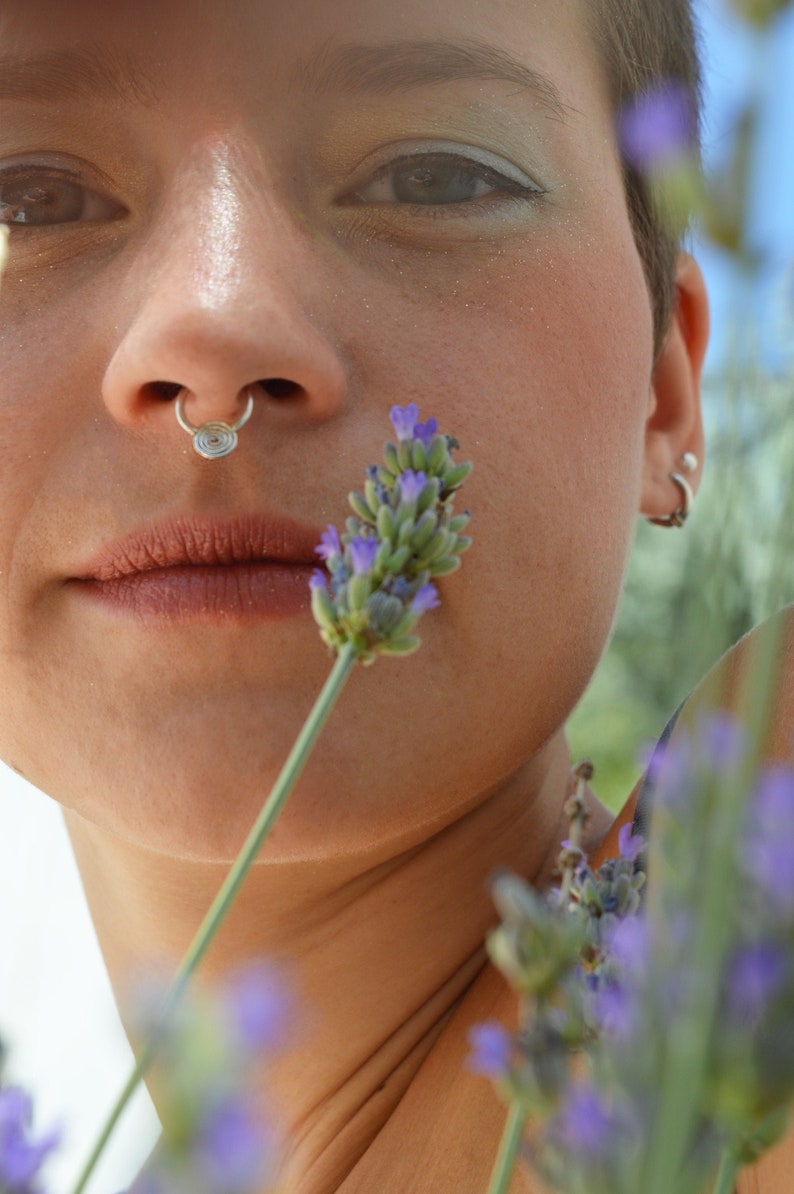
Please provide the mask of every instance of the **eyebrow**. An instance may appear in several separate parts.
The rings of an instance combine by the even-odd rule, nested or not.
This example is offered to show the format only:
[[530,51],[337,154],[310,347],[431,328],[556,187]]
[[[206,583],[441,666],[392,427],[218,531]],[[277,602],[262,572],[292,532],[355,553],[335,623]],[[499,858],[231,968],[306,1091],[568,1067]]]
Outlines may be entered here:
[[409,88],[441,84],[458,80],[493,80],[507,83],[530,94],[557,119],[564,118],[566,106],[558,89],[551,79],[527,66],[501,48],[477,39],[454,41],[438,39],[400,39],[376,44],[348,44],[334,47],[328,44],[300,66],[295,80],[302,89],[316,93],[339,90],[362,94],[385,95]]
[[115,96],[127,102],[150,104],[154,96],[153,85],[131,61],[112,47],[95,45],[83,49],[47,52],[26,59],[15,56],[0,56],[0,99],[11,100],[53,101],[90,96]]

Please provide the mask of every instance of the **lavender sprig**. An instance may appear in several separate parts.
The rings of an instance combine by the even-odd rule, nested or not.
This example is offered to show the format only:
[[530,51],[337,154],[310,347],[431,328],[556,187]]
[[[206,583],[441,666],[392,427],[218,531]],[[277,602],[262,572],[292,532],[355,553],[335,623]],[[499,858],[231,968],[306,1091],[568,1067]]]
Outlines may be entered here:
[[461,534],[470,516],[452,516],[452,497],[471,470],[471,464],[454,465],[449,454],[458,444],[452,437],[438,434],[435,419],[420,424],[416,405],[392,408],[391,419],[399,443],[384,446],[385,465],[369,467],[363,494],[350,494],[354,514],[342,535],[329,525],[317,549],[330,577],[330,592],[325,571],[318,569],[311,579],[311,605],[323,639],[338,656],[242,848],[180,964],[134,1066],[78,1178],[72,1194],[82,1194],[100,1156],[126,1106],[156,1056],[162,1039],[201,961],[232,906],[245,879],[293,789],[356,662],[371,663],[378,654],[407,655],[421,643],[412,632],[420,616],[440,603],[433,578],[455,571],[470,540]]
[[452,499],[472,469],[471,463],[454,464],[450,453],[458,446],[453,437],[438,433],[435,418],[420,424],[416,404],[392,407],[390,415],[398,442],[384,444],[384,464],[368,468],[363,491],[348,495],[353,512],[342,533],[329,525],[317,549],[327,571],[317,569],[311,580],[312,609],[324,641],[337,652],[346,644],[352,644],[360,661],[370,663],[377,654],[406,655],[416,650],[421,643],[414,631],[420,616],[440,603],[434,580],[458,569],[461,555],[472,544],[463,532],[469,523],[469,513],[454,515]]

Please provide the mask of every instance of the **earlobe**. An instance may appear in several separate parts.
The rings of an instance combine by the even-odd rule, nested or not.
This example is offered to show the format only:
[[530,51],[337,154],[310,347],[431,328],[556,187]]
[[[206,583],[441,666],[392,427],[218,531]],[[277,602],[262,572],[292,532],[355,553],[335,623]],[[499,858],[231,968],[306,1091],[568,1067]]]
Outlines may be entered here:
[[680,506],[681,494],[671,474],[681,474],[681,461],[685,453],[693,453],[700,464],[687,480],[695,492],[701,476],[704,450],[700,387],[701,375],[709,336],[709,307],[704,281],[698,265],[690,255],[682,252],[679,256],[676,271],[675,303],[669,330],[654,368],[646,429],[644,471],[641,512],[648,519],[665,519]]

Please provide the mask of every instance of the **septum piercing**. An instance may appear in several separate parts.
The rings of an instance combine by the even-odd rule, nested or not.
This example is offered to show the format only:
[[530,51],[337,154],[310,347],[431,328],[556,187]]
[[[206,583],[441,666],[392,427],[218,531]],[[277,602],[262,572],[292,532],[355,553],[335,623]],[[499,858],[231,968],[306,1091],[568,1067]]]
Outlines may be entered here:
[[250,418],[254,405],[254,395],[248,390],[246,407],[238,420],[233,424],[218,420],[210,421],[197,427],[189,422],[185,416],[182,407],[182,392],[176,397],[175,412],[179,425],[193,437],[193,449],[203,458],[211,460],[227,456],[236,448],[238,441],[237,433]]

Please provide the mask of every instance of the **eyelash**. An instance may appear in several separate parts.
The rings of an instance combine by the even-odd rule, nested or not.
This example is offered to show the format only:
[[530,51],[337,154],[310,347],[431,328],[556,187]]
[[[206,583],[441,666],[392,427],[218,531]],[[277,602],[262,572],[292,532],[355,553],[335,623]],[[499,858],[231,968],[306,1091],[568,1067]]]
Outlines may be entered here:
[[[523,203],[536,201],[547,193],[535,183],[523,183],[472,157],[448,150],[433,149],[404,154],[381,165],[344,202],[348,205],[371,206],[381,208],[394,207],[410,213],[436,218],[459,216],[474,212],[480,212],[510,203]],[[430,170],[442,168],[448,171],[454,170],[451,181],[464,179],[488,185],[491,189],[487,194],[440,203],[402,202],[396,197],[385,199],[367,199],[365,192],[376,187],[379,182],[392,178],[392,192],[395,188],[397,172],[401,169]]]
[[[111,219],[123,213],[121,205],[90,185],[74,171],[46,164],[28,163],[17,163],[0,170],[0,222],[4,222],[15,232],[46,229]],[[25,213],[25,208],[35,204],[47,201],[48,191],[57,187],[72,188],[72,193],[62,191],[55,201],[72,200],[72,213],[65,218],[48,219],[44,208],[45,219],[39,221],[16,218]],[[7,189],[13,189],[15,185],[22,192],[16,200],[3,198]]]

